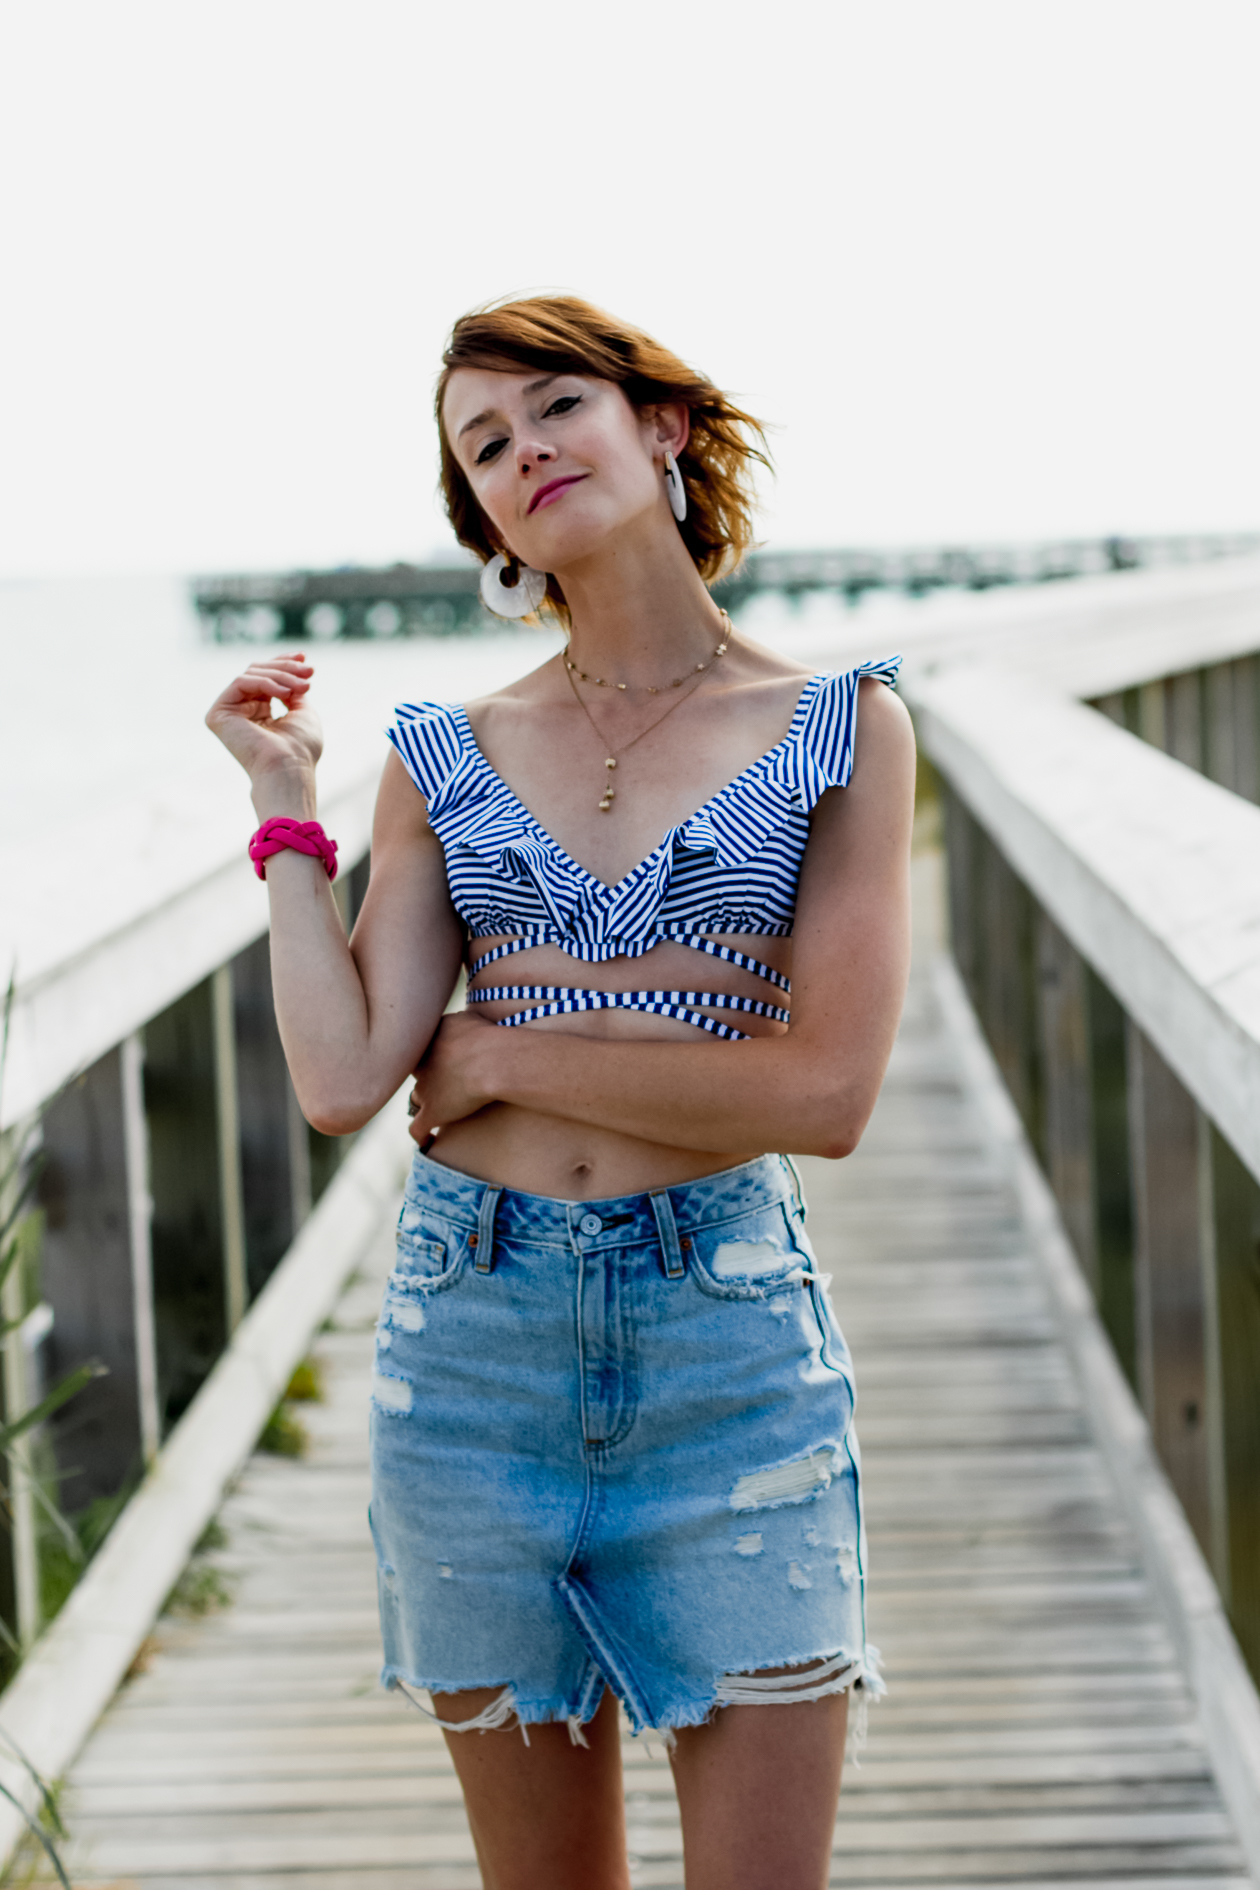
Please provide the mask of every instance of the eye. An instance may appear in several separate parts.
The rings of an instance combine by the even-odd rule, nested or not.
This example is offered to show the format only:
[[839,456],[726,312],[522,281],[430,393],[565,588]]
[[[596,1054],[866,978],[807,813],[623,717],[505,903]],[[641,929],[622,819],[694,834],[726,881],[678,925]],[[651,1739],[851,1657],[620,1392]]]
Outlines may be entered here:
[[544,417],[550,417],[567,413],[581,402],[581,396],[560,396],[545,411]]
[[488,464],[499,454],[506,443],[505,439],[499,439],[487,443],[476,457],[476,465]]

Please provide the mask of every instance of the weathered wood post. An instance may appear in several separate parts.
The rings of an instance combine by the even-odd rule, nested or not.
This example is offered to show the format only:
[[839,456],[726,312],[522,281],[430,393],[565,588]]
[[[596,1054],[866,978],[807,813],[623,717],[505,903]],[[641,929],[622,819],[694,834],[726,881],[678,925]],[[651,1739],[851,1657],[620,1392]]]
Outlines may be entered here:
[[1036,909],[1030,894],[993,841],[977,827],[976,850],[981,868],[979,880],[980,962],[979,966],[980,1014],[993,1052],[1033,1147],[1044,1160],[1044,1137],[1039,1010],[1036,959]]
[[[7,1668],[15,1641],[24,1650],[39,1632],[40,1620],[38,1552],[30,1437],[26,1436],[11,1444],[3,1474],[7,1515],[0,1594],[8,1633],[3,1662]],[[0,1310],[9,1328],[0,1346],[4,1418],[9,1423],[19,1420],[32,1405],[22,1324],[25,1292],[24,1271],[20,1256],[8,1271],[0,1291]],[[18,1125],[0,1139],[3,1179],[0,1183],[0,1209],[8,1219],[19,1207],[30,1140],[30,1125]],[[21,1238],[16,1226],[10,1238]]]
[[249,1298],[241,1156],[241,1137],[238,1086],[236,1021],[233,990],[233,967],[230,962],[218,968],[210,978],[214,1043],[214,1070],[224,1291],[225,1324],[228,1337],[236,1329],[246,1310]]
[[57,1415],[51,1426],[60,1474],[54,1500],[71,1516],[98,1497],[111,1496],[140,1473],[158,1445],[152,1299],[148,1246],[147,1138],[135,1112],[140,1084],[139,1045],[134,1038],[105,1055],[66,1090],[49,1111],[43,1125],[44,1163],[39,1194],[43,1211],[42,1293],[54,1311],[49,1344],[49,1374],[58,1379],[93,1357],[105,1366],[107,1375],[93,1381]]
[[150,1184],[148,1123],[144,1107],[143,1068],[143,1037],[135,1031],[120,1046],[123,1130],[126,1171],[138,1414],[144,1464],[151,1464],[160,1446],[161,1436],[151,1237],[153,1203]]
[[1207,771],[1211,777],[1253,803],[1260,802],[1260,660],[1253,656],[1214,666],[1205,672],[1207,699],[1205,718],[1207,733]]
[[1120,1003],[1091,967],[1085,966],[1085,979],[1090,1056],[1098,1311],[1131,1386],[1137,1379],[1134,1307],[1133,1210],[1131,1176],[1127,1070],[1127,1019]]
[[234,998],[241,1166],[249,1292],[251,1300],[261,1289],[312,1209],[309,1133],[294,1096],[275,1019],[268,938],[264,935],[236,957],[231,966]]
[[1204,736],[1203,770],[1209,778],[1234,791],[1240,770],[1236,736],[1236,680],[1234,672],[1240,665],[1225,663],[1209,667],[1203,673],[1204,702],[1203,706]]
[[182,1414],[221,1353],[226,1337],[219,1104],[211,979],[206,979],[149,1022],[145,1030],[145,1103],[149,1132],[151,1187],[153,1197],[152,1244],[161,1408],[164,1429]]
[[1235,662],[1232,666],[1234,677],[1234,756],[1235,768],[1234,791],[1253,803],[1260,803],[1260,657],[1251,656]]
[[946,888],[949,945],[974,1009],[979,1009],[979,973],[977,876],[976,859],[980,830],[957,794],[941,776],[938,781],[942,809],[942,825],[946,857]]
[[1044,1133],[1047,1174],[1061,1209],[1067,1231],[1097,1302],[1101,1286],[1098,1252],[1092,1066],[1086,965],[1069,941],[1044,911],[1038,908],[1036,928],[1037,967],[1041,1006],[1044,1089]]
[[1025,1064],[1029,1086],[1038,1080],[1043,1164],[1063,1214],[1065,1226],[1121,1365],[1132,1383],[1137,1381],[1125,1014],[1116,999],[1043,909],[1034,902],[1040,1053],[1037,1065]]
[[1141,739],[1162,750],[1166,748],[1166,697],[1163,679],[1140,684],[1137,690],[1137,725],[1133,732],[1139,735]]
[[1215,1497],[1212,1536],[1212,1564],[1236,1634],[1254,1671],[1260,1671],[1260,1184],[1216,1127],[1201,1117],[1199,1127],[1201,1224],[1211,1316],[1207,1324],[1216,1343],[1210,1354],[1209,1403],[1212,1490]]
[[1128,1071],[1132,1181],[1135,1216],[1135,1298],[1138,1390],[1159,1454],[1201,1546],[1210,1555],[1212,1540],[1208,1446],[1204,1268],[1200,1239],[1198,1127],[1195,1102],[1142,1032],[1129,1022]]
[[1204,767],[1203,679],[1201,671],[1195,670],[1167,678],[1163,685],[1165,696],[1165,750],[1174,758],[1199,771]]

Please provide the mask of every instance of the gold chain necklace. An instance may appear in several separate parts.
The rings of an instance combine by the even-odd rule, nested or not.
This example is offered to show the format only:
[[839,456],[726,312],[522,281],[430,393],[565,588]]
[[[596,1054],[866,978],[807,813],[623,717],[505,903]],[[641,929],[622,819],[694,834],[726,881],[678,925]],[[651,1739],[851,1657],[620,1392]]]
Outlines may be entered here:
[[564,657],[565,666],[571,677],[576,676],[581,680],[602,687],[611,687],[623,692],[631,688],[644,688],[649,695],[664,693],[665,689],[677,689],[691,677],[708,669],[713,662],[726,654],[733,627],[726,609],[719,607],[725,626],[723,638],[714,650],[708,662],[696,664],[693,668],[667,685],[656,687],[648,685],[630,685],[624,682],[614,683],[601,677],[592,676],[578,668],[566,653]]
[[[618,756],[610,754],[605,760],[606,780],[603,796],[598,804],[598,811],[611,811],[614,798],[613,774],[618,764]],[[664,712],[622,748],[618,753],[623,756],[649,733],[656,728],[690,696],[678,698],[670,704]],[[605,739],[578,690],[574,675],[574,666],[566,663],[568,678],[578,705],[603,745],[607,746]],[[729,618],[723,610],[727,625],[727,638],[714,655],[724,654],[733,631]],[[697,665],[692,675],[707,670],[711,663]],[[671,689],[676,687],[688,677],[679,678],[679,683],[671,684]],[[621,688],[626,685],[614,685]],[[655,690],[650,693],[661,693]]]

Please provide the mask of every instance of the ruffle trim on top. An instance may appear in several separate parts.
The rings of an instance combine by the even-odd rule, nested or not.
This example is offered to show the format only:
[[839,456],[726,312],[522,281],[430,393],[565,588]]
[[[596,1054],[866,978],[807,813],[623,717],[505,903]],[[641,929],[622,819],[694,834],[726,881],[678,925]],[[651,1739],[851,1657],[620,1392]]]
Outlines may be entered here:
[[[428,702],[399,705],[389,737],[427,803],[429,823],[445,848],[469,849],[484,862],[489,872],[510,883],[533,886],[558,930],[593,945],[613,939],[647,939],[669,889],[677,851],[710,855],[724,871],[751,860],[794,814],[807,816],[827,788],[847,785],[852,773],[859,682],[868,675],[895,687],[900,656],[865,663],[841,674],[814,676],[803,688],[789,730],[779,742],[676,827],[614,887],[602,883],[568,855],[493,770],[477,746],[463,708]],[[695,922],[710,926],[708,914]]]

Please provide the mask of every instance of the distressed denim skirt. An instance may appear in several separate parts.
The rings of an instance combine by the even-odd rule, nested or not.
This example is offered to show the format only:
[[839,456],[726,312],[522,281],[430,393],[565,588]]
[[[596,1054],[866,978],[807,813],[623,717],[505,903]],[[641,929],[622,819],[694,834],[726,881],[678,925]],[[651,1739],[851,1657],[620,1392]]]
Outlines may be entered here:
[[856,1686],[883,1691],[864,1629],[865,1556],[851,1360],[804,1230],[805,1207],[794,1168],[773,1155],[671,1189],[602,1201],[571,1202],[491,1187],[418,1155],[410,1174],[378,1330],[372,1398],[372,1528],[377,1552],[386,1685],[437,1692],[498,1688],[496,1713],[461,1726],[566,1721],[575,1739],[611,1687],[636,1729],[695,1726],[724,1704],[790,1702]]

